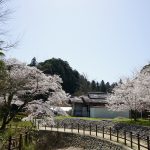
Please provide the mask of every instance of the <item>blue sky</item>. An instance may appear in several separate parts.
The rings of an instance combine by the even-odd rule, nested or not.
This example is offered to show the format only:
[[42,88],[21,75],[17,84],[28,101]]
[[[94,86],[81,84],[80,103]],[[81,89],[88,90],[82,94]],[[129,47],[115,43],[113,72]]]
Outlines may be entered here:
[[126,76],[130,76],[135,69],[139,69],[150,61],[150,0],[74,0],[13,0],[10,4],[11,9],[15,10],[9,22],[9,37],[12,39],[19,39],[20,41],[17,48],[6,53],[7,57],[15,57],[25,62],[29,63],[34,56],[37,58],[37,61],[43,61],[52,57],[61,58],[69,62],[73,69],[77,69],[81,73],[87,74],[89,80],[94,79],[98,81],[103,80],[113,82],[119,80],[119,78]]

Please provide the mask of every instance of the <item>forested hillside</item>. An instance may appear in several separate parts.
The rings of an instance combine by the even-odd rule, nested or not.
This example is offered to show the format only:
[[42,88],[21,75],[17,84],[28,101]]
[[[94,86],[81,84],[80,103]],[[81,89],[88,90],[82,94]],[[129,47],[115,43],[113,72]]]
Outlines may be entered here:
[[55,74],[60,75],[61,79],[62,77],[63,82],[62,86],[65,91],[73,95],[78,95],[87,94],[87,92],[95,91],[98,92],[108,92],[110,93],[112,91],[113,87],[117,85],[117,83],[114,83],[110,85],[110,83],[103,80],[100,82],[94,80],[90,81],[87,78],[84,74],[80,74],[77,70],[75,70],[70,66],[68,62],[63,60],[59,58],[58,59],[54,58],[37,63],[36,58],[33,58],[30,64],[30,66],[37,66],[37,68],[41,70],[46,74],[52,75]]

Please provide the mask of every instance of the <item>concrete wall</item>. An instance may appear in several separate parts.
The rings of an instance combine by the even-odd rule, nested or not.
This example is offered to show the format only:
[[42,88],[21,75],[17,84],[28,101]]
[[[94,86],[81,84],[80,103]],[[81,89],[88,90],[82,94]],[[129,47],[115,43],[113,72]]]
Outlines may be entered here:
[[120,112],[110,111],[106,108],[104,107],[91,107],[90,110],[90,117],[97,118],[109,118],[124,117],[129,118],[129,112],[128,111],[124,112]]

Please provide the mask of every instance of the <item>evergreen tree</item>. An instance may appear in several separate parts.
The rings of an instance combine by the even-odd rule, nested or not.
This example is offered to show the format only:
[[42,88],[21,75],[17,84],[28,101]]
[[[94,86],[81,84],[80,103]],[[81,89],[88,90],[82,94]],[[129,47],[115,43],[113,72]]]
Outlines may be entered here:
[[46,74],[50,75],[54,75],[55,74],[60,75],[63,81],[62,86],[64,90],[68,93],[72,94],[73,95],[85,95],[89,92],[93,91],[94,92],[111,92],[113,85],[111,87],[108,81],[105,86],[105,83],[102,79],[101,83],[97,82],[93,80],[91,81],[93,82],[88,81],[87,77],[84,75],[78,74],[80,73],[76,70],[74,70],[72,69],[67,61],[62,61],[64,60],[60,59],[53,58],[37,64],[37,62],[35,57],[31,60],[30,66],[35,66],[37,65],[37,68],[41,70]]
[[106,85],[106,91],[109,93],[111,93],[111,87],[109,82],[107,82]]
[[96,90],[99,91],[100,91],[100,85],[97,81],[96,86]]
[[33,67],[37,66],[38,62],[37,64],[36,57],[35,57],[31,60],[31,64],[30,62],[29,66],[35,66]]
[[62,86],[64,90],[68,93],[73,94],[79,90],[80,84],[80,73],[79,75],[78,71],[72,69],[68,63],[67,61],[64,61],[61,59],[52,58],[52,59],[47,60],[38,64],[38,68],[44,72],[46,74],[54,75],[55,74],[60,75],[60,77],[61,77],[63,81]]
[[111,93],[115,87],[118,86],[117,82],[115,82],[111,84]]
[[80,85],[79,86],[79,90],[76,90],[78,91],[74,94],[79,96],[82,95],[86,95],[90,90],[91,92],[91,84],[88,80],[86,76],[87,75],[82,74],[84,75],[80,75],[79,83]]
[[100,84],[100,91],[102,92],[106,92],[106,86],[104,80],[102,80]]
[[91,86],[91,90],[93,91],[97,91],[97,89],[96,82],[93,80],[92,79]]
[[119,81],[119,84],[122,84],[123,82],[121,78]]

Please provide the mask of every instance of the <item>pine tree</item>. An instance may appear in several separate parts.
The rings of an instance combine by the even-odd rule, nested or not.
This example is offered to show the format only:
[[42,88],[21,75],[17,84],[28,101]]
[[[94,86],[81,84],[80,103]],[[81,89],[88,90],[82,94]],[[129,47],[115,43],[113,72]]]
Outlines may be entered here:
[[36,57],[35,57],[30,61],[32,62],[28,65],[31,66],[37,66],[37,64]]
[[96,84],[97,83],[93,80],[92,79],[91,85],[91,89],[92,91],[96,91],[96,86],[97,88]]
[[118,86],[117,82],[115,82],[111,84],[111,93],[115,87]]
[[119,81],[119,84],[122,84],[123,82],[121,78]]
[[106,85],[106,91],[109,93],[111,93],[111,87],[109,82],[107,82]]
[[96,84],[96,90],[99,91],[100,91],[100,85],[98,81]]
[[106,86],[104,80],[102,80],[100,84],[100,91],[102,92],[106,92]]

